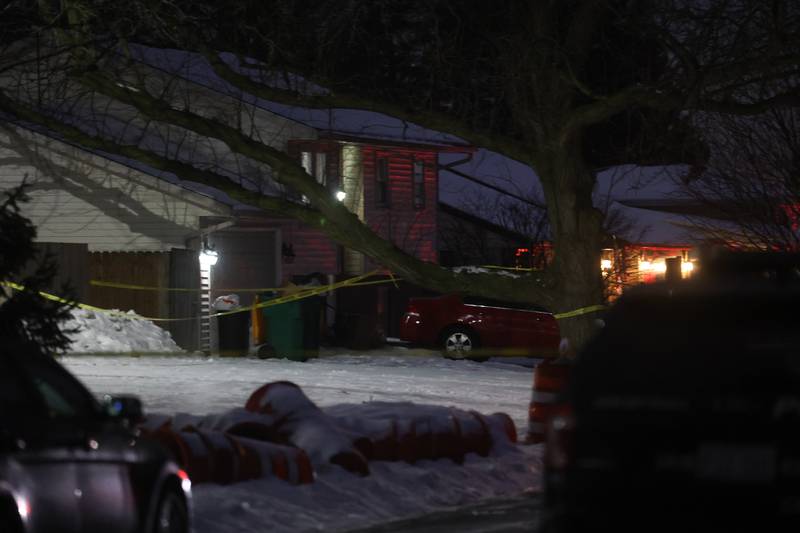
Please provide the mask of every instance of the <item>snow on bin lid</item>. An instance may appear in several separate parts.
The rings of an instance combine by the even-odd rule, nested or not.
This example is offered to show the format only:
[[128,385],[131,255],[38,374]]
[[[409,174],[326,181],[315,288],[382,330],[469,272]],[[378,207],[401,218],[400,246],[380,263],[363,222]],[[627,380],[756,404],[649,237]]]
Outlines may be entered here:
[[220,296],[215,299],[213,306],[215,310],[220,311],[226,311],[238,308],[240,303],[239,296],[234,294]]

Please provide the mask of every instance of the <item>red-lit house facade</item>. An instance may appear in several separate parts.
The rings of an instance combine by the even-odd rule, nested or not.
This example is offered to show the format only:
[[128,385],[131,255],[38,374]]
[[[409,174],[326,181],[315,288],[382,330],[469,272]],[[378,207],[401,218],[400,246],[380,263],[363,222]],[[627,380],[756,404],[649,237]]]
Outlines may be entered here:
[[[466,265],[483,266],[489,268],[500,267],[525,270],[541,270],[553,261],[555,251],[552,242],[533,238],[511,230],[444,203],[440,203],[440,259],[442,265],[451,267]],[[607,298],[613,299],[620,295],[625,288],[643,283],[651,283],[667,279],[689,278],[695,270],[697,258],[697,248],[694,244],[680,243],[632,242],[611,237],[605,244],[598,269],[602,272],[605,283]]]
[[[311,175],[380,236],[392,242],[399,248],[424,261],[438,263],[437,230],[438,178],[438,154],[445,152],[473,152],[473,147],[459,145],[451,146],[400,142],[342,136],[322,136],[312,140],[289,140],[288,153],[296,158]],[[281,230],[282,250],[282,279],[284,283],[314,272],[329,275],[356,275],[376,269],[378,265],[358,252],[340,246],[320,231],[293,220],[276,217],[270,223]]]

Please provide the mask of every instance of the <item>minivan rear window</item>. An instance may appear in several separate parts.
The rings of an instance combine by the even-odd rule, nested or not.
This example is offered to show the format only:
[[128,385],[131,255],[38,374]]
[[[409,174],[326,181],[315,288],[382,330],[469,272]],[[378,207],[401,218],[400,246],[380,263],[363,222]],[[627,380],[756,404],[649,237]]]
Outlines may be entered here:
[[536,312],[548,312],[542,307],[534,304],[514,302],[509,302],[486,298],[468,296],[463,299],[464,304],[471,305],[491,307],[511,309]]

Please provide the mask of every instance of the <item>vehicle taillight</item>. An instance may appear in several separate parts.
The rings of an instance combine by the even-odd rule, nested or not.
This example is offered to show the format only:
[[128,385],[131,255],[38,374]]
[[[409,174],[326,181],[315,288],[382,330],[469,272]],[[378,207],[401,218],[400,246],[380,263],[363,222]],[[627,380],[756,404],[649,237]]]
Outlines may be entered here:
[[572,460],[573,451],[572,451],[574,427],[574,419],[571,406],[565,404],[561,404],[557,406],[555,414],[548,420],[546,429],[545,464],[549,469],[562,470],[569,466]]

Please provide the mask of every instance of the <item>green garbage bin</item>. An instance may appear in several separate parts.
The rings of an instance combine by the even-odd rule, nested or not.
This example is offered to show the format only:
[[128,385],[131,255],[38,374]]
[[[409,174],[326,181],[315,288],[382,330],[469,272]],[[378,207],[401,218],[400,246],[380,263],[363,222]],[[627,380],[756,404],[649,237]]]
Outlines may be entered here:
[[[302,299],[262,308],[266,331],[265,338],[267,349],[260,349],[259,353],[303,362],[309,358],[318,356],[320,340],[319,330],[322,305],[319,297],[313,296]],[[262,301],[268,301],[279,296],[268,293],[262,297]]]
[[[276,357],[287,358],[291,360],[305,361],[306,357],[303,347],[303,326],[301,300],[297,300],[263,308],[263,313],[266,329],[265,341],[271,348]],[[276,297],[267,295],[263,297],[265,301]]]

